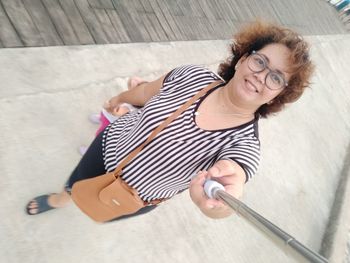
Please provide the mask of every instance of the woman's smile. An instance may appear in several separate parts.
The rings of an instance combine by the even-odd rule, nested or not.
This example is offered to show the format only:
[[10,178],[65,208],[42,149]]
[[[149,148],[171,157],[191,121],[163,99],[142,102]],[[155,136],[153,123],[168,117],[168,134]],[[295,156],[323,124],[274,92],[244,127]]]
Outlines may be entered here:
[[250,80],[246,79],[245,80],[245,85],[248,90],[255,93],[259,93],[259,91],[257,87],[255,87],[257,86],[253,84]]

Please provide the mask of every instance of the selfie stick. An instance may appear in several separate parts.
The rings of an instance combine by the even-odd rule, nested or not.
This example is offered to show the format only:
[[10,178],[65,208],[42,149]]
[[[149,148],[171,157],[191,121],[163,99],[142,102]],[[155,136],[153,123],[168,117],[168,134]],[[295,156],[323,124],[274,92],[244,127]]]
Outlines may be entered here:
[[242,202],[237,199],[226,192],[224,187],[219,183],[215,181],[211,180],[206,180],[204,187],[205,192],[209,198],[213,198],[221,200],[235,211],[241,216],[263,233],[283,250],[287,252],[294,257],[299,260],[298,262],[325,263],[329,261],[322,256],[309,249],[299,242],[294,238],[250,208]]

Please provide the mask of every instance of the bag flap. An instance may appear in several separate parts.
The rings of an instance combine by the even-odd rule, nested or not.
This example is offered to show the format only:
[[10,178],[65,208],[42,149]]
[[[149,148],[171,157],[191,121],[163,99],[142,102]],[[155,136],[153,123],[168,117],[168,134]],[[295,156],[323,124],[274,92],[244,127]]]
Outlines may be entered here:
[[100,191],[99,196],[100,201],[106,205],[112,207],[117,207],[129,209],[136,208],[144,207],[144,203],[138,195],[136,190],[130,187],[119,178],[121,177],[117,177],[115,181],[110,184]]

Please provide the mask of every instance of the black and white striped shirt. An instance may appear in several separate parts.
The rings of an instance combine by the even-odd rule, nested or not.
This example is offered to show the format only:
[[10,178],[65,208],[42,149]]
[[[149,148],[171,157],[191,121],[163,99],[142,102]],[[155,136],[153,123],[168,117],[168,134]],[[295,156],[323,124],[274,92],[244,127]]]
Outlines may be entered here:
[[[128,184],[136,189],[143,200],[148,201],[159,198],[168,198],[189,187],[191,177],[200,170],[209,169],[216,161],[224,159],[231,159],[238,163],[244,170],[248,181],[254,175],[258,167],[259,161],[260,146],[257,129],[257,119],[238,127],[212,131],[203,130],[196,125],[194,113],[206,96],[215,89],[219,88],[224,84],[220,84],[194,103],[160,133],[124,168],[122,177]],[[211,83],[221,78],[213,72],[203,67],[191,65],[175,68],[166,76],[159,94],[151,98],[144,107],[136,111],[128,113],[109,125],[104,132],[103,141],[103,149],[105,166],[107,171],[113,171],[119,162],[125,158],[129,153],[145,141],[152,131],[171,114],[199,91]]]

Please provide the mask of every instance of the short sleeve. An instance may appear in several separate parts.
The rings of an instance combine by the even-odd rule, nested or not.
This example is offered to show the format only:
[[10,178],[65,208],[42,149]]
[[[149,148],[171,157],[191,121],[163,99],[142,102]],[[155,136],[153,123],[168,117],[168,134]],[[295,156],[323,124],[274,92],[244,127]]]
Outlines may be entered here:
[[248,137],[243,138],[239,141],[231,145],[228,145],[222,149],[218,155],[217,160],[232,160],[239,164],[245,172],[246,178],[246,182],[250,180],[256,173],[260,162],[260,142],[258,138],[254,136]]
[[206,83],[206,81],[211,82],[214,80],[220,79],[218,75],[206,68],[201,66],[195,65],[185,65],[176,68],[172,70],[165,76],[161,90],[164,92],[172,90],[182,86],[186,86],[186,83],[197,82],[195,81]]

